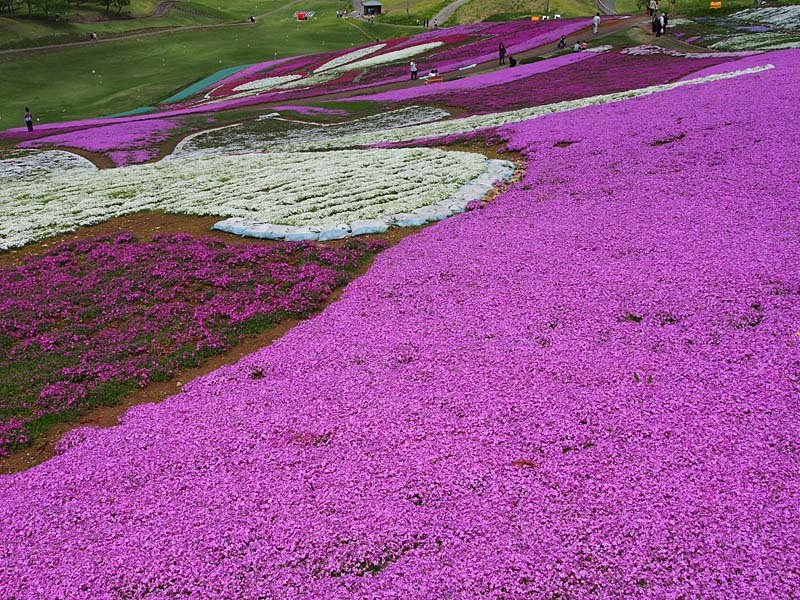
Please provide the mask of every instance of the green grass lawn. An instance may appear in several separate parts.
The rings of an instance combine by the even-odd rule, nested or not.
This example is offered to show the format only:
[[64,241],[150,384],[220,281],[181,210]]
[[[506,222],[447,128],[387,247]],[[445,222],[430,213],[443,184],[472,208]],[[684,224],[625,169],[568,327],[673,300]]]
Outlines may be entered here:
[[[377,18],[381,21],[387,23],[410,24],[414,24],[417,19],[421,21],[427,18],[432,18],[434,14],[449,4],[452,0],[381,0],[383,3],[383,15]],[[408,13],[405,11],[408,7]]]
[[[38,46],[85,41],[90,32],[95,32],[103,39],[152,29],[243,22],[251,15],[262,15],[286,5],[288,0],[235,0],[223,3],[216,0],[197,0],[190,2],[181,2],[180,6],[186,10],[170,10],[165,16],[156,18],[120,18],[106,19],[103,10],[84,10],[72,14],[69,19],[56,21],[22,16],[18,18],[0,17],[0,49]],[[157,3],[150,0],[143,0],[141,5],[137,4],[138,12],[144,15],[152,13]]]
[[[494,19],[508,19],[519,18],[530,15],[546,15],[547,0],[472,0],[457,11],[449,21],[448,25],[467,23],[485,20],[494,16]],[[563,17],[567,18],[593,15],[596,11],[594,2],[590,0],[550,0],[549,4],[550,14],[559,14]],[[616,8],[619,13],[632,13],[639,12],[635,0],[616,0]]]
[[185,26],[217,24],[223,22],[219,19],[188,14],[172,10],[167,16],[159,18],[114,20],[95,23],[57,22],[48,22],[36,20],[0,18],[0,49],[32,47],[54,44],[60,44],[87,40],[90,32],[95,32],[103,39],[151,29]]
[[293,17],[296,7],[291,6],[254,25],[237,25],[209,30],[180,31],[116,42],[46,51],[0,55],[0,81],[6,82],[0,88],[0,130],[20,125],[23,108],[28,105],[42,122],[107,115],[153,104],[192,83],[223,68],[283,57],[348,47],[381,38],[405,34],[386,26],[361,24],[359,29],[335,17],[336,3],[314,1],[303,4],[304,8],[316,11],[318,18],[308,22],[296,22]]

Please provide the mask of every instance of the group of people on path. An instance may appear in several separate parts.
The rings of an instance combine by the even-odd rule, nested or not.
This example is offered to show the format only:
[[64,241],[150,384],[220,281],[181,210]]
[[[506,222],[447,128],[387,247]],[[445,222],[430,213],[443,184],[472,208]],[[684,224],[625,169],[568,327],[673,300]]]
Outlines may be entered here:
[[668,25],[668,14],[664,12],[659,15],[655,16],[654,14],[652,21],[652,30],[656,37],[660,37],[666,34],[666,30]]
[[652,21],[652,32],[658,37],[665,35],[668,24],[668,16],[666,12],[660,12],[660,5],[658,0],[649,0],[647,7],[647,15],[651,17]]
[[[416,61],[412,60],[409,65],[410,70],[411,80],[415,80],[419,79],[419,68]],[[434,67],[429,70],[429,73],[423,78],[426,79],[434,78],[439,76],[438,68]]]
[[502,42],[500,42],[498,48],[499,66],[506,64],[506,56],[508,56],[508,63],[509,67],[515,67],[518,61],[512,56],[507,54],[507,50]]

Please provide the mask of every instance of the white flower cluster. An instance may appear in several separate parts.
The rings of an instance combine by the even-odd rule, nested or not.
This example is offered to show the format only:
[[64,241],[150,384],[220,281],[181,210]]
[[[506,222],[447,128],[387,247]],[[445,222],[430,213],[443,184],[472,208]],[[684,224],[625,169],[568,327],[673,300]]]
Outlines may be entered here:
[[443,41],[436,41],[408,47],[375,56],[341,66],[337,70],[344,71],[356,70],[406,59],[426,52],[442,45]]
[[380,50],[386,46],[386,44],[382,43],[358,49],[330,60],[314,70],[313,72],[316,73],[336,68],[351,62],[355,61]]
[[641,45],[634,47],[626,48],[621,51],[622,54],[627,54],[637,56],[644,56],[661,54],[670,56],[694,59],[721,58],[740,58],[760,53],[756,51],[742,52],[715,52],[693,53],[686,53],[653,45]]
[[45,151],[27,150],[14,150],[14,151],[0,155],[0,182],[29,178],[55,171],[70,171],[74,170],[93,171],[97,170],[94,164],[79,155],[68,152],[52,150]]
[[[257,151],[299,151],[335,145],[336,141],[354,135],[376,134],[388,130],[438,121],[451,115],[441,108],[411,106],[342,123],[328,124],[297,123],[289,131],[265,132],[246,124],[233,128],[222,128],[197,133],[189,136],[180,142],[170,157],[176,157],[206,155],[216,155],[224,153],[241,153]],[[264,120],[265,115],[256,120]]]
[[356,54],[363,56],[371,54],[386,45],[384,44],[358,50],[333,60],[317,69],[310,75],[306,77],[297,74],[277,77],[267,77],[245,83],[234,88],[233,91],[238,93],[215,99],[211,104],[222,101],[226,101],[271,90],[282,90],[302,87],[306,88],[320,85],[337,78],[343,72],[367,68],[408,58],[440,46],[444,43],[438,41],[418,45],[351,62],[357,58]]
[[605,52],[610,50],[614,47],[610,45],[603,45],[587,49],[583,51],[585,52],[592,53],[597,53],[597,54]]
[[238,235],[268,239],[283,239],[287,241],[297,241],[312,240],[326,241],[352,236],[385,232],[391,226],[403,227],[416,226],[441,220],[458,213],[464,212],[469,202],[483,198],[498,181],[508,181],[515,171],[513,163],[501,160],[486,160],[486,172],[476,178],[462,185],[451,195],[437,202],[411,209],[406,207],[402,213],[386,214],[368,219],[360,218],[351,222],[329,223],[307,226],[288,226],[271,223],[260,223],[247,218],[235,217],[218,222],[214,225],[215,229]]
[[390,150],[354,150],[320,153],[278,153],[194,158],[97,171],[72,170],[5,182],[0,190],[0,249],[5,249],[141,210],[159,210],[173,213],[243,218],[253,222],[293,226],[330,226],[410,212],[448,199],[465,183],[483,174],[487,168],[486,158],[482,154],[415,148]]
[[766,7],[755,9],[748,9],[731,14],[730,17],[738,20],[772,26],[778,29],[787,30],[800,30],[800,5],[789,5],[791,6],[773,7]]
[[796,35],[789,35],[780,33],[764,32],[762,33],[745,33],[732,36],[714,43],[710,47],[714,49],[727,50],[745,50],[766,51],[783,49],[800,48],[800,38]]
[[233,91],[239,92],[246,91],[258,92],[265,91],[277,88],[286,83],[300,78],[302,76],[295,74],[291,75],[272,77],[267,77],[255,80],[245,83],[233,88]]

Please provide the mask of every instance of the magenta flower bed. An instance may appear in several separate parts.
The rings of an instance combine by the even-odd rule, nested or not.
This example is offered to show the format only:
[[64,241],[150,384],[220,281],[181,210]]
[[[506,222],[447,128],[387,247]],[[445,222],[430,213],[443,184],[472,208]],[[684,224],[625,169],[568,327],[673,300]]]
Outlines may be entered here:
[[799,131],[800,61],[796,52],[770,56],[773,71],[550,116],[503,130],[530,161],[525,179],[485,207],[427,228],[380,255],[372,269],[327,310],[267,348],[190,384],[178,397],[127,412],[121,427],[79,435],[64,454],[26,473],[0,478],[0,535],[5,542],[0,587],[15,598],[404,598],[739,599],[796,597],[800,588],[800,481],[798,413],[800,286],[797,188],[800,183],[800,146],[784,142]]
[[[491,80],[479,89],[449,89],[439,94],[424,96],[427,102],[468,109],[471,113],[487,113],[510,110],[638,88],[673,81],[706,67],[736,60],[731,58],[689,59],[662,56],[633,56],[616,53],[603,53],[588,61],[572,62],[554,70],[534,74],[528,77],[491,85]],[[500,79],[513,68],[491,74]],[[544,63],[532,63],[532,68]],[[391,99],[382,94],[384,100]],[[404,90],[397,94],[402,97]]]
[[490,62],[498,60],[498,46],[502,41],[510,55],[523,52],[551,44],[555,46],[561,35],[569,36],[580,30],[585,29],[591,24],[584,19],[574,19],[570,20],[553,20],[540,22],[524,21],[515,21],[495,24],[481,33],[482,39],[471,44],[441,50],[431,57],[440,71],[449,71],[474,63]]
[[583,61],[599,55],[593,53],[583,52],[569,54],[516,67],[494,71],[445,82],[430,86],[423,85],[375,94],[350,97],[346,101],[362,100],[366,101],[389,102],[414,101],[432,96],[439,96],[448,95],[455,91],[473,93],[481,88],[501,85],[505,86],[514,81],[527,78],[537,74],[545,73],[572,63]]
[[51,146],[74,148],[107,155],[118,167],[145,162],[156,157],[159,150],[159,145],[168,139],[171,133],[180,127],[180,123],[173,120],[163,119],[124,122],[104,126],[92,127],[44,137],[21,143],[17,146],[25,148]]
[[65,243],[41,257],[30,258],[20,267],[0,269],[0,378],[3,394],[0,403],[0,455],[27,439],[28,432],[90,406],[114,401],[131,388],[167,378],[179,368],[198,365],[203,358],[227,349],[248,333],[289,316],[301,316],[316,309],[366,256],[384,247],[381,242],[350,241],[339,249],[314,244],[236,245],[184,235],[156,236],[152,242],[137,242],[129,233],[82,242]]

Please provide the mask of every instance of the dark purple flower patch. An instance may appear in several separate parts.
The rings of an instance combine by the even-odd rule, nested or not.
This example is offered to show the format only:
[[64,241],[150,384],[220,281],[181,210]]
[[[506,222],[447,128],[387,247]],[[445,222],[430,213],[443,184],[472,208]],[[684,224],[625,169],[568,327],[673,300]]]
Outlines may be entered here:
[[312,244],[234,245],[211,239],[199,239],[186,235],[162,235],[141,243],[128,234],[65,244],[18,267],[0,268],[0,390],[0,454],[27,440],[27,430],[66,417],[91,406],[113,401],[130,389],[168,377],[182,367],[198,365],[206,356],[224,351],[247,334],[288,317],[299,317],[317,309],[334,289],[348,281],[348,271],[358,267],[365,257],[385,247],[382,242],[353,240],[338,248]]
[[566,65],[554,70],[494,86],[487,86],[480,89],[452,90],[442,94],[425,97],[425,101],[469,110],[473,114],[510,110],[616,92],[670,82],[707,67],[731,61],[736,58],[685,59],[660,55],[650,56],[633,56],[616,53],[604,53],[589,60]]

